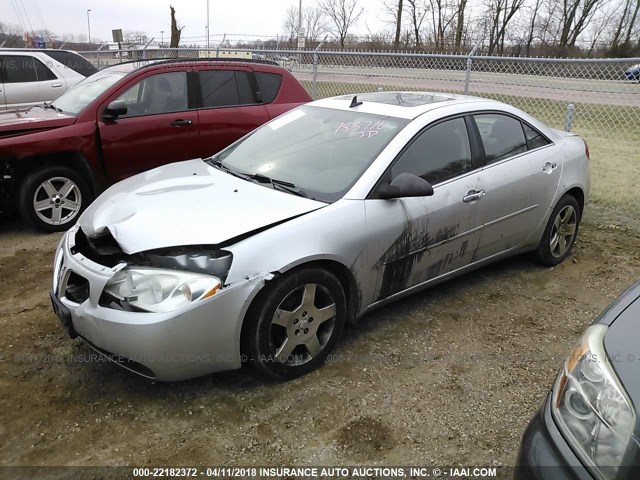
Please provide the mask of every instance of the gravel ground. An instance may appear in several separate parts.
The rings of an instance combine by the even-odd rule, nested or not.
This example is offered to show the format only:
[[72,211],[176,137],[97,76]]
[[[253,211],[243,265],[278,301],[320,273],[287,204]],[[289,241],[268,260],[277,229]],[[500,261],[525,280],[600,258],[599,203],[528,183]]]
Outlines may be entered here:
[[542,403],[569,348],[600,311],[640,276],[640,231],[634,218],[593,206],[587,212],[573,256],[555,269],[541,268],[525,257],[510,259],[423,292],[367,316],[355,327],[348,328],[332,362],[304,378],[285,383],[263,381],[245,369],[174,384],[153,383],[95,358],[81,342],[66,337],[48,303],[52,255],[59,235],[42,235],[12,223],[0,225],[0,398],[0,465],[412,465],[513,465],[524,426]]

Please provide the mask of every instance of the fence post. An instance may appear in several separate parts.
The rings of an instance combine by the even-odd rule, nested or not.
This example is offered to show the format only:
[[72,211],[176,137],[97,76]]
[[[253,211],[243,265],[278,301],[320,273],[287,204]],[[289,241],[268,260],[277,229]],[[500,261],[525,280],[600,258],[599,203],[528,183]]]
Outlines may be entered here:
[[[105,41],[98,49],[96,52],[96,58],[97,68],[100,69],[102,68],[100,61],[100,53],[101,51],[107,44]],[[108,62],[107,65],[108,67]]]
[[472,63],[472,56],[473,56],[475,52],[477,47],[475,46],[474,46],[467,57],[466,72],[465,78],[464,89],[463,91],[465,95],[468,95],[469,91],[469,87],[471,71]]
[[311,95],[313,100],[317,100],[317,75],[318,61],[317,48],[315,48],[313,54],[313,59],[312,82],[312,95]]
[[573,124],[573,119],[575,110],[575,106],[572,104],[568,104],[567,107],[565,115],[565,131],[570,132],[572,128]]
[[327,37],[327,35],[318,45],[313,51],[312,62],[313,60],[312,78],[311,95],[313,100],[317,100],[317,80],[318,58],[318,51],[324,43]]

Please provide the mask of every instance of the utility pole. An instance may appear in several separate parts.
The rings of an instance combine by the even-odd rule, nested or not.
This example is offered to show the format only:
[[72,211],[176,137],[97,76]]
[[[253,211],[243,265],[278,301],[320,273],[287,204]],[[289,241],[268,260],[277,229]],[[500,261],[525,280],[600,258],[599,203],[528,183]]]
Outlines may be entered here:
[[162,49],[163,46],[163,39],[164,31],[161,31],[161,43],[160,45]]
[[88,33],[88,43],[91,43],[91,36],[90,19],[90,15],[91,9],[87,9],[87,15]]
[[302,0],[299,0],[298,22],[298,49],[302,48],[301,38],[303,37],[302,26]]
[[210,26],[209,7],[209,0],[207,0],[207,43],[207,47],[208,51],[210,47]]

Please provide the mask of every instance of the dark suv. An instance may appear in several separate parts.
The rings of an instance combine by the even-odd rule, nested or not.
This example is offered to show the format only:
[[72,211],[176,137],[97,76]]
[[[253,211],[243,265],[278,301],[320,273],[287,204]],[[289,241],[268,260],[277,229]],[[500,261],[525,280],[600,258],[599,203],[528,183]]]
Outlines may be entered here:
[[90,76],[53,102],[26,110],[0,113],[0,212],[18,210],[22,216],[43,231],[60,231],[70,227],[96,194],[111,184],[131,175],[167,163],[212,155],[267,121],[311,99],[306,90],[287,70],[267,61],[170,59],[166,60],[128,62],[109,67]]

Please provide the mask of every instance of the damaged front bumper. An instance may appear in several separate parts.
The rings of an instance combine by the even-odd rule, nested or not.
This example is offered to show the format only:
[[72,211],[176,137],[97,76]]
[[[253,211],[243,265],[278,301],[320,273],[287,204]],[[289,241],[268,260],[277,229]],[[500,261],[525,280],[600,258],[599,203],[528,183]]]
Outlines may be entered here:
[[240,344],[242,321],[251,301],[269,276],[255,276],[224,287],[211,297],[186,308],[166,313],[153,313],[112,309],[102,305],[100,301],[105,285],[125,264],[109,267],[98,264],[74,249],[76,233],[79,227],[74,227],[63,236],[56,250],[52,296],[54,310],[72,336],[77,335],[94,349],[116,363],[143,376],[163,381],[176,381],[225,370],[235,369],[241,367]]

